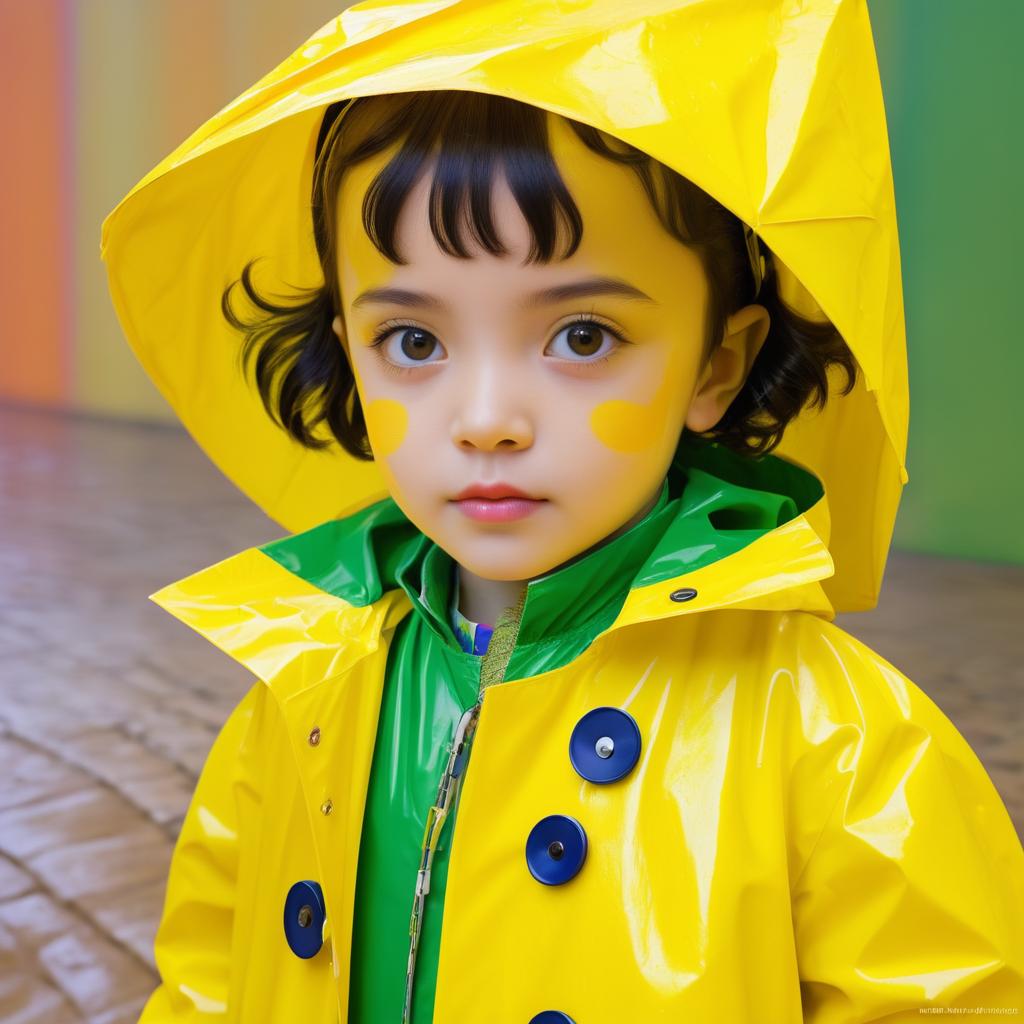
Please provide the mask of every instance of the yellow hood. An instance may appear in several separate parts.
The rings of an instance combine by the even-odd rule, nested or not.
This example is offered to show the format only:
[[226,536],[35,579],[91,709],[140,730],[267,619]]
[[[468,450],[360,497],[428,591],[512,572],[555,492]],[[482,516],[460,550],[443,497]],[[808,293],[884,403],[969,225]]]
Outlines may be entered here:
[[837,612],[870,608],[877,598],[905,473],[908,402],[904,321],[894,200],[883,104],[866,4],[861,0],[719,3],[712,0],[639,0],[626,6],[612,0],[450,0],[432,3],[365,2],[347,10],[201,127],[136,185],[103,222],[101,249],[119,322],[140,361],[197,442],[230,479],[282,526],[295,532],[364,507],[386,492],[375,465],[356,461],[335,445],[322,453],[302,448],[275,425],[237,367],[238,337],[221,315],[220,295],[249,259],[261,254],[274,280],[308,288],[322,283],[309,210],[315,144],[325,106],[344,98],[415,90],[460,89],[506,96],[587,123],[643,150],[703,188],[755,230],[775,254],[784,299],[808,316],[824,310],[855,354],[862,371],[854,391],[792,421],[776,453],[813,471],[825,486],[831,523],[820,522],[837,570],[823,585]]

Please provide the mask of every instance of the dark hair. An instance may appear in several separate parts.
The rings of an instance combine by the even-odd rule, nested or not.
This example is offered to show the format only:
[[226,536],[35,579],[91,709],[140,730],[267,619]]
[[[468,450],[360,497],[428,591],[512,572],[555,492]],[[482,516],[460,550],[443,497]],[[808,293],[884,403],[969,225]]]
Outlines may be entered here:
[[[236,280],[222,293],[222,310],[229,323],[245,335],[238,359],[244,373],[255,356],[253,374],[267,413],[305,447],[321,449],[337,441],[355,458],[372,459],[354,375],[331,324],[342,308],[337,271],[336,199],[343,171],[400,142],[400,148],[368,188],[362,207],[363,227],[379,251],[395,264],[405,264],[394,244],[401,209],[427,161],[436,158],[429,203],[430,229],[440,249],[451,256],[471,257],[463,243],[460,213],[468,199],[468,225],[476,241],[493,256],[507,253],[496,233],[489,206],[494,175],[502,169],[532,235],[528,262],[549,262],[554,256],[559,217],[569,233],[565,259],[577,250],[584,230],[581,215],[557,169],[548,144],[546,111],[512,99],[467,91],[440,90],[356,98],[340,122],[341,102],[328,106],[321,124],[314,166],[311,206],[313,234],[325,282],[274,304],[252,284],[252,260],[241,270],[241,285],[257,312],[246,321],[233,312],[229,299]],[[756,300],[770,312],[770,329],[743,386],[719,422],[703,434],[746,456],[770,452],[780,441],[787,423],[808,404],[823,407],[828,397],[827,369],[837,363],[846,373],[845,395],[856,383],[857,363],[832,323],[806,319],[781,302],[772,253],[761,242],[766,273]],[[647,154],[592,127],[566,118],[584,145],[605,158],[632,167],[666,230],[699,254],[709,283],[704,359],[721,343],[728,315],[755,300],[755,282],[741,221],[702,189]],[[316,437],[312,430],[325,421],[330,437]]]

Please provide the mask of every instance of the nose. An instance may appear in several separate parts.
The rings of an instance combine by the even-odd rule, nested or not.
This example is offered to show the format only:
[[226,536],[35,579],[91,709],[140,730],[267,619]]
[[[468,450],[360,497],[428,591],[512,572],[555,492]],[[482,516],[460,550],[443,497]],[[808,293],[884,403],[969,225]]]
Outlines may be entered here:
[[466,378],[461,387],[452,421],[451,434],[453,442],[459,447],[468,450],[490,451],[501,450],[515,451],[531,447],[534,439],[533,420],[526,407],[522,387],[516,382],[514,374],[492,367]]

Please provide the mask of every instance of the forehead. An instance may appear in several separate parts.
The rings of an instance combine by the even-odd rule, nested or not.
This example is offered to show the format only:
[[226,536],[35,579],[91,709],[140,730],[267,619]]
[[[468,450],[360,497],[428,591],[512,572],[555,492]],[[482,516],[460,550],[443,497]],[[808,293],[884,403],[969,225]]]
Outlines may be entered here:
[[[550,148],[560,174],[579,211],[584,226],[580,246],[570,259],[529,265],[524,262],[530,247],[530,230],[502,174],[496,174],[492,195],[492,213],[495,229],[511,255],[496,258],[479,247],[467,229],[461,237],[476,261],[503,260],[504,282],[509,292],[534,289],[540,281],[575,278],[583,271],[624,278],[655,298],[678,294],[680,287],[703,290],[704,276],[697,255],[665,231],[634,170],[590,151],[563,118],[548,114]],[[456,284],[467,269],[466,262],[441,251],[429,228],[428,204],[432,173],[430,164],[407,198],[396,228],[396,245],[407,265],[395,266],[376,249],[362,226],[362,203],[368,187],[398,149],[392,148],[346,171],[338,195],[339,272],[342,294],[347,302],[366,289],[409,281],[416,274],[428,274],[439,288],[444,279]]]

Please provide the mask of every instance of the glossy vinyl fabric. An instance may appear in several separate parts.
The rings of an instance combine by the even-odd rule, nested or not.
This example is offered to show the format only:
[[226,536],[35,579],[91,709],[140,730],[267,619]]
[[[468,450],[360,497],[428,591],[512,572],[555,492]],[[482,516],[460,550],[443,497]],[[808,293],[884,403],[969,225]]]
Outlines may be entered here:
[[[450,840],[432,1019],[440,1024],[479,1020],[520,1024],[550,1010],[582,1024],[620,1020],[717,1020],[741,1023],[919,1021],[921,1009],[1024,1006],[1024,853],[1000,798],[974,753],[941,711],[904,674],[834,624],[822,583],[833,570],[825,539],[812,522],[828,522],[827,499],[809,476],[775,455],[752,468],[713,448],[684,452],[692,493],[684,519],[716,544],[652,548],[616,614],[583,650],[559,656],[486,689]],[[391,502],[353,517],[235,555],[158,591],[152,599],[254,672],[257,681],[216,740],[176,847],[156,950],[162,980],[141,1020],[348,1021],[351,940],[366,797],[391,649],[409,622],[428,623],[427,610],[389,580],[417,539]],[[586,781],[571,764],[569,741],[584,716],[601,707],[625,710],[641,732],[640,758],[626,777],[609,785]],[[556,816],[583,829],[587,850],[577,873],[563,884],[539,882],[527,864],[527,838],[543,819]],[[280,917],[289,887],[302,879],[321,884],[327,916],[324,948],[308,961],[290,952]],[[779,526],[752,531],[714,510],[743,507],[732,488],[753,485],[781,511]],[[447,742],[451,717],[438,716],[425,742]],[[778,488],[793,502],[783,513]],[[714,475],[724,484],[699,491]]]
[[[364,600],[393,587],[402,587],[414,609],[397,627],[389,650],[359,852],[352,940],[349,1024],[400,1019],[409,952],[409,906],[426,822],[448,754],[447,743],[486,677],[482,658],[466,655],[450,627],[448,613],[453,589],[451,557],[409,525],[391,502],[348,522],[324,524],[319,530],[264,546],[263,550],[291,571],[352,601]],[[631,588],[670,578],[722,557],[787,521],[820,495],[820,486],[802,471],[775,459],[757,474],[724,448],[693,444],[677,458],[651,511],[629,531],[573,563],[529,583],[514,650],[502,677],[522,679],[570,663],[614,620]],[[458,828],[458,800],[443,827],[432,864],[429,894],[416,963],[412,1024],[431,1020],[453,830]],[[615,755],[601,762],[601,768],[623,776],[639,752],[639,732],[631,739],[619,723],[608,724],[608,716],[631,717],[621,709],[596,709],[603,733],[588,737],[587,721],[573,729],[578,741],[574,762],[593,775],[594,742],[606,735],[616,743]],[[385,579],[372,575],[373,592],[357,590],[350,582],[368,562],[385,570]],[[547,863],[540,849],[542,867],[564,869],[570,862],[569,851],[555,863]],[[771,481],[771,490],[757,487],[757,477]],[[538,860],[524,850],[527,868]]]
[[753,228],[774,255],[783,298],[808,316],[828,314],[856,356],[862,372],[855,390],[793,420],[778,451],[817,474],[833,502],[830,547],[836,571],[822,586],[838,612],[875,606],[903,483],[908,417],[907,367],[898,239],[884,110],[866,2],[855,0],[474,0],[407,3],[378,0],[348,8],[190,136],[137,184],[103,222],[101,246],[115,309],[136,356],[195,439],[229,478],[280,524],[294,532],[365,507],[386,493],[376,466],[352,459],[335,444],[320,453],[301,448],[276,427],[236,366],[239,338],[221,316],[221,291],[257,255],[256,283],[273,292],[323,284],[308,209],[316,142],[326,106],[352,97],[412,90],[459,89],[507,96],[597,127],[653,155],[703,188]]

